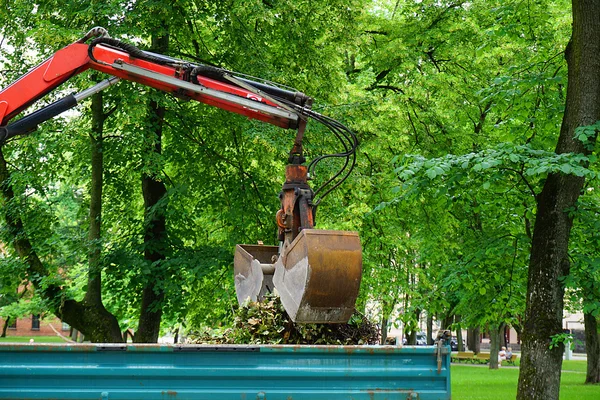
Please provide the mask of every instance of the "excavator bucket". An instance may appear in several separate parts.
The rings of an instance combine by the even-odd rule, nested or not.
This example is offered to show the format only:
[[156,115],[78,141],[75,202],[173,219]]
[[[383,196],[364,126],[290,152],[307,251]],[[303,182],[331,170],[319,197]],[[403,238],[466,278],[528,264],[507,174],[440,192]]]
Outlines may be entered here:
[[354,306],[359,290],[362,272],[362,253],[360,241],[357,232],[308,229],[304,229],[283,252],[276,263],[273,281],[283,305],[291,319],[298,323],[346,323],[354,313]]
[[362,272],[362,252],[359,238],[357,232],[305,229],[279,254],[278,246],[248,245],[237,245],[234,258],[234,278],[238,303],[243,304],[248,298],[252,301],[261,300],[264,295],[271,292],[275,288],[287,313],[295,323],[346,323],[354,313],[354,306],[359,290]]
[[252,301],[261,300],[265,294],[273,292],[273,283],[274,263],[278,256],[279,247],[275,246],[253,245],[237,245],[235,250],[234,261],[234,279],[238,303],[243,304],[248,298]]
[[286,166],[285,179],[280,195],[281,207],[276,217],[280,247],[237,245],[234,261],[235,281],[238,301],[241,305],[246,299],[257,300],[273,286],[290,318],[296,323],[346,323],[354,312],[354,306],[358,295],[362,272],[362,250],[357,232],[313,229],[315,212],[313,199],[314,193],[308,184],[308,167],[301,165],[301,150],[290,152],[291,163]]

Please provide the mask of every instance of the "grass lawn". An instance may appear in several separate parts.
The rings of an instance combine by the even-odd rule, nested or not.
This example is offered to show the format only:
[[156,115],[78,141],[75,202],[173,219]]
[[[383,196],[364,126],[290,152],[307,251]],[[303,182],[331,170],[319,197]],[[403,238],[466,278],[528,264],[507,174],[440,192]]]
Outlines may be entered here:
[[34,339],[34,343],[65,343],[65,340],[57,336],[9,336],[4,338],[0,338],[0,343],[12,342],[15,343],[25,343],[23,342],[29,343],[30,339]]
[[[516,398],[519,369],[515,368],[502,368],[498,370],[491,370],[486,367],[477,367],[452,364],[451,371],[452,399],[492,400],[512,400]],[[595,400],[600,399],[600,385],[584,385],[586,365],[586,361],[564,361],[561,379],[560,400]]]
[[575,360],[563,360],[562,366],[562,370],[564,371],[575,372],[580,372],[585,374],[587,371],[587,361]]

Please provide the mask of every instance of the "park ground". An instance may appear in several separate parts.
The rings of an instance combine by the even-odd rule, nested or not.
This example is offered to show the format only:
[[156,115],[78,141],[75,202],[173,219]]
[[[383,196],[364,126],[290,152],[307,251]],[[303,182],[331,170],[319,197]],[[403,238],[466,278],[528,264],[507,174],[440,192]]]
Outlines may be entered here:
[[[519,371],[518,367],[510,367],[504,366],[497,370],[491,370],[485,365],[480,366],[452,364],[451,371],[452,398],[463,400],[511,400],[516,398]],[[600,385],[584,385],[587,361],[581,360],[563,361],[561,379],[560,400],[595,400],[600,399]]]
[[[515,367],[505,366],[497,370],[491,370],[485,365],[474,365],[452,364],[451,371],[452,398],[463,400],[511,400],[516,398],[519,369]],[[560,400],[595,400],[600,399],[600,385],[584,385],[587,361],[581,360],[563,361],[560,396]],[[27,343],[33,338],[36,343],[58,343],[66,341],[57,336],[46,336],[30,337],[17,337],[0,338],[0,342],[22,342]]]

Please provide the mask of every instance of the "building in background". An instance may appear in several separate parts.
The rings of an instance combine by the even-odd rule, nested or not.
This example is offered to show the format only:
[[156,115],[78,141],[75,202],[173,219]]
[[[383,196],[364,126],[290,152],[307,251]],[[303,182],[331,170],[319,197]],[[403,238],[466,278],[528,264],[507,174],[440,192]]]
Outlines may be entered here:
[[[41,318],[40,315],[29,315],[31,316],[24,317],[9,321],[9,325],[6,331],[6,337],[15,336],[55,336],[58,334],[68,336],[70,331],[69,325],[61,322],[59,318]],[[5,321],[4,319],[0,318],[0,327],[4,327]]]

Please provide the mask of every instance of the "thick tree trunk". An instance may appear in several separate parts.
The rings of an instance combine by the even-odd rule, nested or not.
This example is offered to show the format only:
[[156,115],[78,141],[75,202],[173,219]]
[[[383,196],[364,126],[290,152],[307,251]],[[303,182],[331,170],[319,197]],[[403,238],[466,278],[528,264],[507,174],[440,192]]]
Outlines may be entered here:
[[[538,208],[534,229],[529,267],[527,300],[517,400],[555,400],[559,398],[560,376],[564,346],[549,347],[553,336],[562,332],[562,320],[564,288],[559,278],[569,274],[568,243],[573,220],[572,213],[584,184],[584,179],[573,175],[550,174],[537,200]],[[568,84],[566,106],[556,153],[580,153],[589,154],[589,150],[575,137],[575,129],[580,126],[590,126],[600,119],[600,18],[600,2],[588,0],[573,0],[573,34],[565,53],[568,65]],[[595,136],[590,140],[595,143]]]
[[585,335],[585,341],[587,357],[587,370],[585,383],[592,384],[600,383],[600,338],[598,330],[598,321],[596,317],[589,313],[584,313]]
[[18,212],[10,209],[15,196],[11,185],[4,155],[0,147],[0,185],[5,204],[5,220],[9,233],[13,239],[13,244],[18,256],[27,263],[27,274],[29,280],[40,294],[48,303],[51,310],[56,316],[73,327],[84,333],[87,338],[93,342],[121,342],[122,338],[116,318],[102,307],[90,305],[67,298],[61,287],[54,285],[41,285],[41,279],[49,276],[49,272],[39,258],[28,238]]
[[[166,258],[167,241],[166,220],[163,206],[156,206],[168,194],[164,183],[154,175],[144,174],[142,178],[142,190],[144,199],[145,221],[145,230],[144,243],[145,247],[144,258],[152,265],[153,273],[147,277],[147,281],[143,289],[138,328],[133,339],[137,343],[156,343],[158,340],[162,315],[162,310],[165,294],[157,275],[160,262]],[[152,159],[161,154],[162,131],[165,112],[165,107],[152,100],[149,105],[149,123],[146,132],[146,140],[149,144],[147,158]],[[153,36],[151,50],[163,54],[167,52],[169,39],[167,35],[160,37]]]

